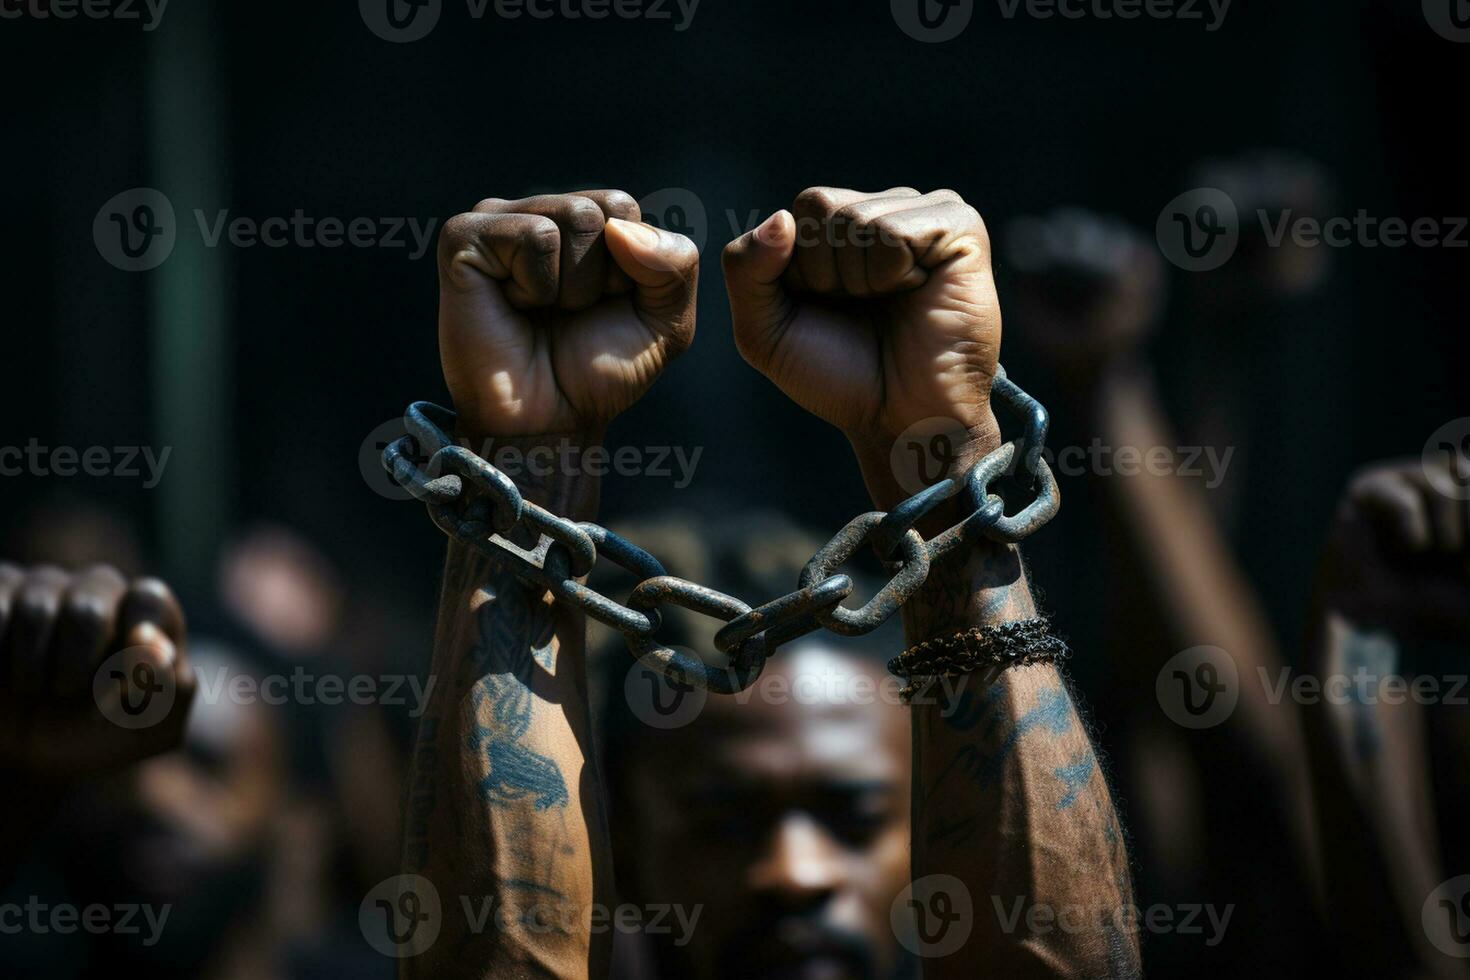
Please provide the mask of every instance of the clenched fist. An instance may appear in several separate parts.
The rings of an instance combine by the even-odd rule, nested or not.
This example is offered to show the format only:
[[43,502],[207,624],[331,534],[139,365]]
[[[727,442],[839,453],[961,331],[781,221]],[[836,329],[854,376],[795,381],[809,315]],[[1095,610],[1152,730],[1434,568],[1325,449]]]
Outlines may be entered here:
[[482,437],[596,432],[642,395],[670,359],[688,347],[694,336],[698,251],[690,239],[641,223],[638,202],[622,191],[601,190],[517,200],[488,199],[446,223],[439,244],[440,301],[439,332],[443,372],[467,435]]
[[153,578],[130,582],[114,569],[100,565],[73,575],[52,567],[21,568],[0,563],[0,767],[53,780],[107,771],[175,747],[181,737],[196,685],[184,655],[183,614],[167,586]]
[[894,482],[887,463],[893,442],[914,423],[936,418],[955,420],[967,434],[968,445],[956,449],[965,466],[999,443],[998,427],[989,407],[990,384],[997,369],[1002,322],[992,275],[989,238],[982,217],[951,190],[923,194],[906,187],[875,193],[816,187],[800,194],[790,212],[782,210],[726,248],[724,264],[737,344],[743,356],[802,406],[841,429],[854,445],[875,499],[888,504],[907,496]]
[[1159,253],[1140,233],[1120,220],[1077,209],[1062,209],[1043,217],[1021,218],[1012,224],[1007,235],[1009,265],[1015,272],[1016,295],[1010,313],[1051,362],[1074,374],[1093,374],[1112,366],[1117,359],[1133,354],[1152,329],[1162,306],[1164,281]]
[[1362,471],[1352,481],[1340,505],[1322,567],[1318,598],[1329,607],[1369,625],[1421,638],[1463,641],[1470,632],[1470,502],[1441,492],[1434,483],[1464,485],[1470,474],[1470,463],[1456,454],[1432,464],[1441,472],[1433,473],[1419,460],[1377,464]]

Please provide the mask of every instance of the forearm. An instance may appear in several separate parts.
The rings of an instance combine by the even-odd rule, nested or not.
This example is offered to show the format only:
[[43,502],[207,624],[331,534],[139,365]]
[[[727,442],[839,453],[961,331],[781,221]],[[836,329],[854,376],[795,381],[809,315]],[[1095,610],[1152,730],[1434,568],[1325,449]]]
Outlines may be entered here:
[[[1063,678],[1052,665],[1011,668],[995,677],[980,671],[949,682],[953,701],[935,688],[913,705],[914,762],[913,874],[916,881],[938,873],[962,880],[973,904],[974,934],[958,953],[925,960],[925,977],[1136,976],[1139,966],[1126,847],[1106,781]],[[905,610],[905,627],[910,643],[945,636],[972,626],[993,625],[1035,617],[1036,610],[1017,549],[994,546],[937,565],[925,588]]]
[[1362,956],[1362,966],[1376,975],[1431,976],[1436,968],[1453,973],[1427,942],[1421,919],[1423,903],[1443,876],[1434,817],[1423,709],[1410,696],[1389,704],[1375,681],[1398,674],[1396,642],[1386,634],[1369,632],[1334,610],[1322,610],[1314,626],[1309,656],[1310,669],[1326,690],[1334,690],[1332,678],[1346,679],[1352,685],[1350,698],[1325,697],[1305,710],[1320,817],[1323,865],[1330,904],[1328,919],[1338,937],[1352,937]]
[[[1148,655],[1149,640],[1127,629],[1112,638],[1121,691],[1134,691],[1151,709],[1156,677],[1165,660],[1182,650],[1207,645],[1225,650],[1236,669],[1239,698],[1234,716],[1223,725],[1224,741],[1200,740],[1207,752],[1212,744],[1223,750],[1204,764],[1209,771],[1268,773],[1290,834],[1293,856],[1314,888],[1318,878],[1311,792],[1300,776],[1307,760],[1299,712],[1289,698],[1272,703],[1269,693],[1287,671],[1264,611],[1208,507],[1202,487],[1181,473],[1142,472],[1098,478],[1102,499],[1117,531],[1105,550],[1110,578],[1117,586],[1120,622],[1153,624],[1150,635],[1161,647]],[[1178,445],[1149,374],[1140,367],[1117,368],[1098,383],[1084,425],[1117,451],[1129,446],[1146,455],[1156,448]]]
[[[426,877],[440,894],[443,929],[432,949],[404,962],[406,977],[599,977],[605,975],[609,952],[601,938],[590,934],[589,917],[595,906],[611,907],[611,863],[606,820],[591,738],[582,620],[468,546],[455,542],[449,546],[433,667],[436,688],[414,751],[406,823],[405,871]],[[578,482],[531,489],[538,501],[558,513],[590,517],[597,489]]]

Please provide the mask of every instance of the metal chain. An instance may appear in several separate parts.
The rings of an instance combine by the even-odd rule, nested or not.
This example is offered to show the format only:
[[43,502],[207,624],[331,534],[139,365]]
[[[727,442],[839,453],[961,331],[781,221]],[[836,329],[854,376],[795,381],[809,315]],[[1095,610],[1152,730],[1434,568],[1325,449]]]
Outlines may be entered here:
[[[984,540],[1007,544],[1019,542],[1052,519],[1061,504],[1057,482],[1043,455],[1050,417],[1042,405],[1009,380],[1002,367],[993,380],[992,396],[1022,423],[1023,433],[986,456],[962,479],[974,509],[966,519],[926,542],[913,525],[961,490],[961,480],[947,477],[886,512],[870,512],[855,519],[814,555],[801,573],[798,590],[754,608],[734,597],[668,574],[656,558],[603,526],[566,520],[527,500],[509,477],[451,439],[457,415],[427,401],[411,404],[404,419],[409,433],[386,448],[382,461],[396,483],[426,505],[435,524],[448,535],[483,552],[525,582],[622,634],[632,655],[645,666],[683,684],[729,695],[748,688],[759,676],[767,659],[783,644],[823,628],[847,637],[870,633],[891,618],[925,583],[933,562],[964,545]],[[659,641],[662,605],[676,605],[725,622],[715,637],[716,648],[728,657],[729,667],[717,667]],[[859,609],[842,605],[855,589],[852,578],[837,571],[864,543],[871,543],[892,573],[888,582]],[[601,556],[640,579],[625,605],[590,589],[583,581]],[[1010,516],[996,485],[1001,477],[1017,472],[1030,499]],[[537,539],[536,549],[528,551],[509,540],[518,530]]]

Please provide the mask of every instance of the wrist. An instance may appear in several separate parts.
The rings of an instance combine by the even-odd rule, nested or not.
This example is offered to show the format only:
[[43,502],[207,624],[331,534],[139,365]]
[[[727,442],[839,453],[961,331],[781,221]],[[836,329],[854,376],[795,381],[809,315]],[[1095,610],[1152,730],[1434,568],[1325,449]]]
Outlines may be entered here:
[[991,626],[1033,618],[1038,615],[1018,547],[982,540],[971,547],[958,549],[934,562],[925,584],[904,607],[904,628],[910,644],[952,635],[975,626]]
[[[876,438],[847,434],[866,487],[876,509],[886,512],[943,478],[962,479],[978,462],[1001,445],[1000,429],[992,414],[981,423],[970,427],[962,427],[956,421],[955,430],[962,435],[948,439],[947,454],[942,458],[925,458],[920,465],[912,455],[912,447],[901,445],[904,435]],[[939,505],[919,527],[928,537],[927,527],[937,533],[968,516],[970,503],[963,492]],[[920,472],[920,466],[937,476]],[[939,526],[945,518],[950,522]]]
[[561,517],[576,521],[591,521],[597,516],[603,467],[598,464],[598,454],[603,452],[602,431],[584,430],[571,432],[508,436],[469,432],[458,433],[458,441],[511,479],[525,500],[536,504]]

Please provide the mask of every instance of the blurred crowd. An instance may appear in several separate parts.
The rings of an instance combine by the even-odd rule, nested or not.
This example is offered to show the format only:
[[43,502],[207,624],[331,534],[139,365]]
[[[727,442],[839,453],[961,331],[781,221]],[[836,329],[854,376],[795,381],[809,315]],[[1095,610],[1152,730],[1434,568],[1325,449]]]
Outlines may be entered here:
[[[1470,873],[1470,690],[1455,689],[1470,639],[1470,465],[1464,445],[1420,455],[1426,433],[1403,431],[1404,460],[1359,459],[1360,469],[1286,483],[1282,458],[1331,433],[1335,399],[1299,394],[1285,407],[1284,349],[1317,346],[1332,369],[1333,272],[1329,250],[1265,242],[1261,224],[1243,220],[1236,259],[1208,275],[1170,274],[1151,232],[1103,214],[1065,208],[993,228],[1009,349],[1031,365],[1024,384],[1052,410],[1052,447],[1107,446],[1118,459],[1062,473],[1063,516],[1026,550],[1046,567],[1041,598],[1077,652],[1070,667],[1118,798],[1142,908],[1231,907],[1221,928],[1160,930],[1142,937],[1146,974],[1169,977],[1297,976],[1460,977],[1470,969]],[[428,671],[432,610],[413,608],[313,542],[311,529],[266,524],[243,528],[219,559],[208,602],[189,605],[189,653],[201,683],[181,749],[104,776],[18,775],[12,783],[40,816],[19,828],[1,896],[0,974],[9,977],[119,976],[238,978],[389,977],[395,964],[368,946],[358,924],[362,897],[398,872],[406,764]],[[617,636],[593,635],[596,696],[622,891],[632,900],[704,909],[684,944],[656,934],[619,937],[618,968],[623,975],[906,977],[917,969],[888,922],[888,906],[908,879],[909,732],[901,708],[824,698],[710,698],[690,723],[664,727],[639,710],[641,679]],[[693,502],[684,514],[603,515],[677,573],[745,598],[784,594],[824,537],[766,511],[713,521]],[[140,531],[93,502],[60,499],[18,522],[0,557],[17,568],[113,566],[129,579],[150,569]],[[1283,152],[1208,163],[1193,185],[1225,189],[1243,214],[1322,214],[1332,205],[1331,179],[1316,163]],[[810,640],[782,652],[763,681],[807,675],[882,677],[902,642],[895,629],[857,641]],[[37,909],[98,904],[171,911],[131,932],[9,928]],[[1273,554],[1271,528],[1321,510],[1325,493],[1339,501],[1317,554]],[[670,615],[665,635],[694,650],[710,649],[710,624]],[[281,677],[284,696],[224,697],[233,678]],[[321,678],[372,678],[378,697],[327,696]],[[1393,678],[1436,680],[1434,697],[1382,697]],[[1168,461],[1126,472],[1119,448],[1168,449]],[[1313,598],[1286,627],[1272,612],[1284,588]],[[1298,681],[1355,678],[1347,697],[1315,696]]]

